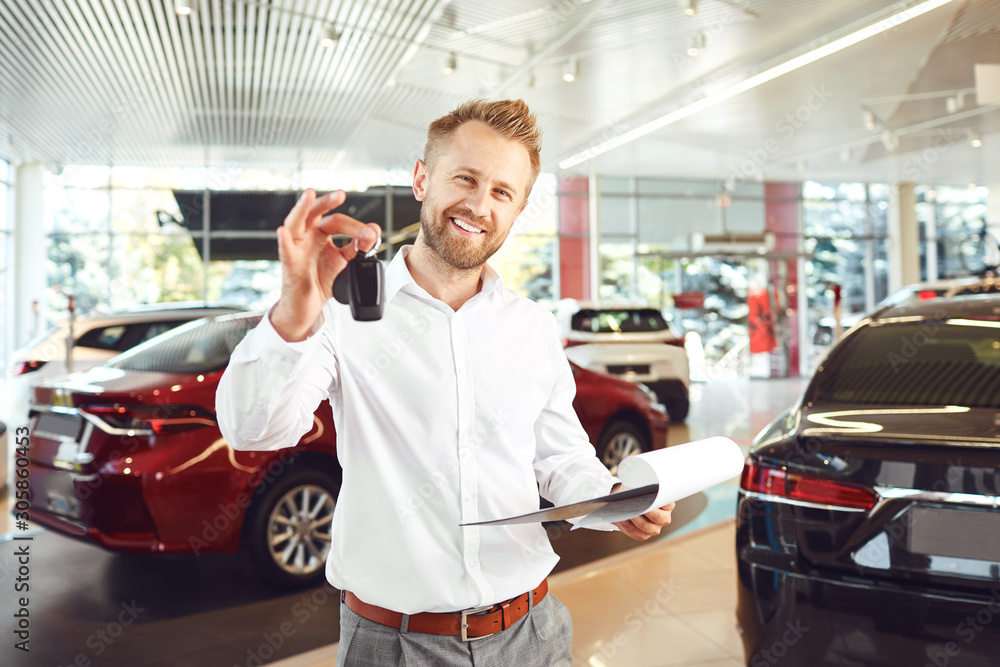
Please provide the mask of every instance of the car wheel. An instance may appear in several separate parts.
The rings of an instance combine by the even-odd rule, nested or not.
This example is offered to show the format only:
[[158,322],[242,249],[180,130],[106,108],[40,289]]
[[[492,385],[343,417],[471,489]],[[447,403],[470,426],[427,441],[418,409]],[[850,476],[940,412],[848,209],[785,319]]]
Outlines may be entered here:
[[266,582],[285,588],[317,585],[323,580],[326,560],[331,546],[332,518],[340,485],[339,480],[322,470],[291,470],[271,484],[256,497],[245,523],[241,540],[256,574]]
[[672,397],[663,401],[668,413],[671,422],[676,423],[682,423],[686,418],[689,411],[689,400],[687,396],[681,397]]
[[600,440],[597,450],[600,459],[613,475],[617,473],[618,465],[627,457],[649,451],[649,447],[646,438],[636,426],[626,421],[616,421],[606,428]]

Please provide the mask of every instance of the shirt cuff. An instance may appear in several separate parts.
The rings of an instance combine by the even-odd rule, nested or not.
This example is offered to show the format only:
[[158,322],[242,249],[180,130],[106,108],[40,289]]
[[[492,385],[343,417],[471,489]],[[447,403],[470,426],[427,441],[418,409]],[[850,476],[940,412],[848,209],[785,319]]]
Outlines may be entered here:
[[285,358],[297,359],[302,355],[310,351],[318,342],[319,338],[318,334],[322,329],[325,323],[325,315],[322,311],[304,340],[292,342],[286,341],[274,328],[270,318],[275,306],[272,306],[266,313],[258,325],[254,341],[254,352],[261,357],[276,354]]

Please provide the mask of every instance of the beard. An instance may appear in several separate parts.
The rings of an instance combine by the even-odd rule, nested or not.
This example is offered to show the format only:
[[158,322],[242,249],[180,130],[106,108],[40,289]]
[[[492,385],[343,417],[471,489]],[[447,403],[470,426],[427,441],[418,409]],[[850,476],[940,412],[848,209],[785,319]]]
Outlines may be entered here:
[[[449,266],[461,270],[472,270],[480,267],[500,249],[508,234],[499,235],[488,219],[475,216],[468,208],[457,205],[448,208],[438,214],[437,209],[424,200],[420,213],[421,230],[428,247]],[[481,239],[464,237],[454,232],[450,228],[453,224],[449,218],[457,217],[468,221],[477,227],[484,230],[480,235]]]

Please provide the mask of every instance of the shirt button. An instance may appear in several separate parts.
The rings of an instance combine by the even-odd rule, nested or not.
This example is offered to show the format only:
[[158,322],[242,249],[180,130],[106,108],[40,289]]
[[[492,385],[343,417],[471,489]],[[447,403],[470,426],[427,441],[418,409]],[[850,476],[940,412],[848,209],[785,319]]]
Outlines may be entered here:
[[470,568],[475,568],[478,566],[478,562],[475,560],[469,560],[467,563]]

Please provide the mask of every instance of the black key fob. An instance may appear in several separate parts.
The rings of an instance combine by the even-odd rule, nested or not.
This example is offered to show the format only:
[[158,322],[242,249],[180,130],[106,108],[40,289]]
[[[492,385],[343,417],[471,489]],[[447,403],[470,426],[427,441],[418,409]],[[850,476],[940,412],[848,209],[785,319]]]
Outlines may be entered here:
[[336,278],[333,285],[333,296],[341,303],[350,305],[353,318],[357,321],[376,321],[382,318],[384,295],[384,268],[373,252],[369,254],[358,254]]

